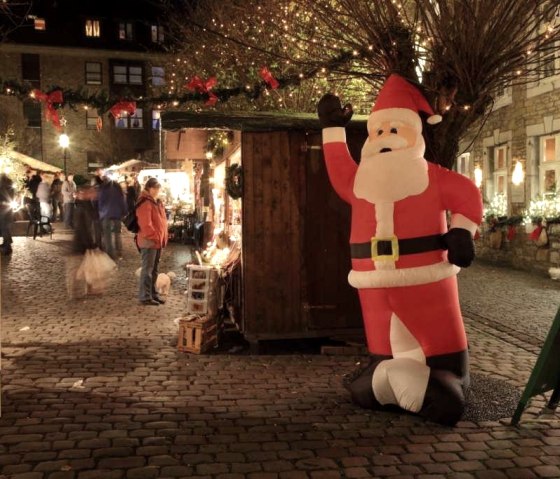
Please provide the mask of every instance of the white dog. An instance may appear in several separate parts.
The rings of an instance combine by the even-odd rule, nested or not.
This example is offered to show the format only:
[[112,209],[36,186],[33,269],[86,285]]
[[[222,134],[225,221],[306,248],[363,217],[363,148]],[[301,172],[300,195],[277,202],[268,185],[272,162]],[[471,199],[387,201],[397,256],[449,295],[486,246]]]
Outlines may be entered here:
[[[172,282],[176,277],[176,273],[171,271],[166,273],[159,273],[156,280],[155,288],[157,293],[161,295],[168,295],[171,287]],[[134,274],[139,278],[141,274],[141,268],[138,268]]]

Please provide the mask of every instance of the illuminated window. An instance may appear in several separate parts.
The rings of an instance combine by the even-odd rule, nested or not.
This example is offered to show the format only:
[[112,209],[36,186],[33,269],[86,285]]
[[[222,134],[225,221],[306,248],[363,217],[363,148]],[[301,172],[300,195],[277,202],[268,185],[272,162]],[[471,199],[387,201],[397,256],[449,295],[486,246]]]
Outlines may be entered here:
[[157,43],[163,43],[164,39],[164,34],[163,27],[160,25],[152,25],[151,28],[151,38],[152,42]]
[[34,29],[37,30],[43,31],[46,30],[46,23],[45,19],[41,18],[35,18],[34,21]]
[[120,129],[143,129],[143,109],[137,108],[134,114],[132,115],[123,114],[120,118],[115,118],[115,126]]
[[151,72],[152,70],[152,85],[155,86],[161,86],[165,85],[165,75],[164,68],[160,67],[152,67]]
[[119,39],[122,40],[133,40],[133,24],[129,22],[120,22],[119,25]]
[[101,21],[97,20],[88,19],[85,23],[85,33],[87,37],[100,37],[100,22]]
[[555,193],[557,189],[557,181],[560,176],[560,148],[558,147],[560,144],[560,134],[541,137],[539,145],[540,146],[539,165],[539,182],[541,194]]
[[503,145],[494,148],[494,160],[493,183],[494,194],[501,194],[507,197],[508,193],[507,182],[508,177],[507,166],[508,162],[507,153],[507,146]]

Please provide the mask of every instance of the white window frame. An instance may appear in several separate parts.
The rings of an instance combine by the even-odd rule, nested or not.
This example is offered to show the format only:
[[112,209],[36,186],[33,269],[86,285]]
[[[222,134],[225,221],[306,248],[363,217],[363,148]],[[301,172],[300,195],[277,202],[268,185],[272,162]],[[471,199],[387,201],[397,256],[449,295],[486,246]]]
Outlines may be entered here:
[[[85,84],[90,85],[102,85],[103,79],[103,68],[101,62],[85,62]],[[88,70],[88,66],[92,65],[99,65],[99,71],[93,70]]]
[[143,85],[143,66],[139,65],[115,64],[112,68],[112,79],[114,84]]
[[471,179],[471,153],[464,153],[457,158],[456,165],[456,171],[461,174]]
[[101,35],[101,31],[100,20],[94,19],[86,19],[85,24],[85,33],[86,37],[95,38],[99,38]]
[[133,115],[124,114],[119,118],[115,118],[115,127],[118,129],[143,129],[144,127],[143,109],[138,107]]
[[[558,183],[560,179],[560,134],[556,132],[556,134],[541,136],[539,140],[539,190],[542,196],[555,194],[558,189]],[[547,140],[555,139],[555,154],[554,152],[555,159],[551,161],[545,161],[545,145]],[[545,190],[546,171],[554,171],[555,179],[555,186],[554,190]]]
[[[508,146],[504,144],[504,145],[495,146],[493,150],[493,184],[494,194],[502,194],[508,199],[508,163],[509,165],[508,156]],[[501,151],[503,151],[504,162],[500,168],[498,164],[498,159]],[[503,189],[501,192],[499,188],[500,182],[500,178],[503,178]]]
[[154,43],[163,43],[165,38],[163,26],[162,25],[152,24],[151,27],[151,41]]
[[97,109],[93,108],[88,108],[86,111],[86,129],[91,130],[97,130],[98,124],[98,119],[99,117]]

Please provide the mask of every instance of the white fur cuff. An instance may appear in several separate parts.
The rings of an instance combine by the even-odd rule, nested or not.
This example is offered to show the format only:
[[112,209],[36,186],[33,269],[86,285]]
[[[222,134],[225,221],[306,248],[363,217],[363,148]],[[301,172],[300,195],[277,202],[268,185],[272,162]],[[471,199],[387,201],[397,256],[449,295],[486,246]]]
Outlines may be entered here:
[[468,230],[473,237],[477,229],[478,225],[473,222],[463,215],[456,213],[451,216],[451,220],[450,229],[455,228],[460,228]]
[[327,128],[322,129],[323,144],[327,143],[340,142],[346,143],[346,132],[344,127],[331,127]]

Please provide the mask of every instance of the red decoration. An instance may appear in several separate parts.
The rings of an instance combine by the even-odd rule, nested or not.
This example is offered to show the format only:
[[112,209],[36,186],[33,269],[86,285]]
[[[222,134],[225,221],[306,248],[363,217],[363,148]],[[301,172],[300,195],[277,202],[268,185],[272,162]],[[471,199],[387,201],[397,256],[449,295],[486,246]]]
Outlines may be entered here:
[[508,241],[512,241],[516,236],[516,227],[513,225],[508,225],[507,233],[506,238],[507,236]]
[[480,233],[478,229],[475,231],[474,238],[475,241],[479,239],[480,237]]
[[208,99],[204,105],[210,106],[214,106],[219,99],[211,90],[217,83],[216,77],[211,77],[204,81],[198,76],[194,76],[186,86],[190,90],[195,91],[199,93],[208,95]]
[[536,227],[530,235],[530,239],[534,241],[536,241],[538,240],[544,226],[540,225]]
[[264,81],[269,85],[271,89],[275,89],[279,88],[280,84],[279,83],[274,77],[267,67],[265,66],[264,66],[260,69],[259,74]]
[[120,118],[123,112],[133,116],[136,110],[136,102],[130,101],[120,101],[110,108],[109,112],[116,118]]
[[56,90],[48,94],[41,91],[37,89],[33,89],[31,93],[32,97],[40,101],[45,103],[45,117],[47,121],[50,121],[57,130],[60,131],[62,127],[61,120],[56,107],[55,108],[55,104],[59,104],[63,103],[63,94],[61,90]]
[[98,116],[98,117],[96,121],[96,128],[98,132],[101,132],[103,125],[103,121],[101,116]]

